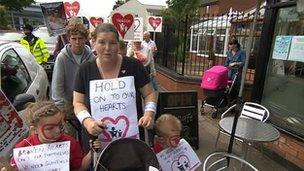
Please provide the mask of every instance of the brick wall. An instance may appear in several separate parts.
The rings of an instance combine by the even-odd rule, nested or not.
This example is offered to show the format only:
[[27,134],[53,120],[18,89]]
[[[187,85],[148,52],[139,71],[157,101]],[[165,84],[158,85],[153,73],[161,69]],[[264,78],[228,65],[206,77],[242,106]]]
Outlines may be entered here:
[[304,142],[301,141],[283,132],[280,132],[280,136],[279,140],[275,141],[276,142],[268,143],[264,144],[265,147],[273,151],[282,157],[298,166],[299,167],[303,169],[304,169]]

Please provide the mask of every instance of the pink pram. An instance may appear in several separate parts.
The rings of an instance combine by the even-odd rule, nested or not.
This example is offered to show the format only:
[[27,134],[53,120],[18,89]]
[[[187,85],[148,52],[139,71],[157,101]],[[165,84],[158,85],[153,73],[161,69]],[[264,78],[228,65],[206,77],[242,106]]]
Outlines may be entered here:
[[[219,108],[225,107],[228,103],[229,97],[228,97],[230,93],[235,81],[238,74],[237,73],[235,77],[232,81],[228,81],[228,69],[227,67],[218,65],[219,66],[214,66],[204,72],[202,76],[201,88],[203,89],[204,94],[206,98],[202,103],[201,112],[201,114],[204,114],[204,107],[205,105],[213,108],[214,110],[212,113],[212,118],[216,118],[217,114]],[[229,88],[228,84],[230,84]]]

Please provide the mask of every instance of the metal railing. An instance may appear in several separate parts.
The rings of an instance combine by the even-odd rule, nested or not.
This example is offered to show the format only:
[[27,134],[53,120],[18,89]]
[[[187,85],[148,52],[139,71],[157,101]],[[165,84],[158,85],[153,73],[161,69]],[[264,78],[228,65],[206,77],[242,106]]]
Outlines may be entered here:
[[[207,14],[195,20],[185,17],[185,20],[174,23],[168,21],[164,21],[163,28],[163,32],[156,34],[156,41],[158,48],[158,53],[155,60],[158,65],[165,67],[175,72],[180,75],[195,77],[201,77],[202,73],[209,68],[215,65],[223,65],[225,61],[228,48],[228,43],[233,35],[239,42],[241,46],[241,49],[246,49],[245,45],[248,38],[250,26],[253,20],[254,10],[246,13],[232,12],[228,14],[218,15],[211,15]],[[255,67],[255,61],[259,46],[260,34],[262,30],[262,24],[264,8],[261,8],[259,17],[258,18],[258,22],[254,36],[249,63],[249,67],[247,71],[246,80],[247,81],[253,82]]]

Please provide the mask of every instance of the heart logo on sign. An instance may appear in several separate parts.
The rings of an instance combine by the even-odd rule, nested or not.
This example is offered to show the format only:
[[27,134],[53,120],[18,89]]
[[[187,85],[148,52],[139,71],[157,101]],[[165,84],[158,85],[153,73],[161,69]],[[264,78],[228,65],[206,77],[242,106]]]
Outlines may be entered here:
[[80,9],[80,3],[78,1],[74,1],[72,4],[68,2],[64,2],[64,6],[65,12],[68,17],[77,16],[78,13]]
[[180,155],[178,159],[173,161],[171,165],[171,167],[172,171],[178,170],[189,171],[191,170],[190,162],[189,158],[185,155]]
[[112,17],[112,22],[122,37],[123,39],[125,35],[128,30],[129,30],[133,23],[134,19],[132,15],[130,14],[126,14],[128,15],[123,16],[119,13],[115,13]]
[[129,125],[129,121],[127,117],[123,115],[120,115],[115,119],[108,117],[103,118],[101,121],[106,123],[107,125],[107,129],[102,133],[103,135],[102,141],[107,142],[111,142],[114,140],[126,137],[127,131],[128,133]]
[[90,19],[90,23],[95,27],[97,27],[97,25],[102,24],[104,22],[103,18],[99,17],[100,18],[92,17]]
[[157,18],[151,17],[148,19],[150,25],[151,25],[154,30],[156,30],[156,29],[161,23],[161,18]]
[[134,32],[136,32],[140,25],[141,24],[139,19],[137,17],[134,21]]

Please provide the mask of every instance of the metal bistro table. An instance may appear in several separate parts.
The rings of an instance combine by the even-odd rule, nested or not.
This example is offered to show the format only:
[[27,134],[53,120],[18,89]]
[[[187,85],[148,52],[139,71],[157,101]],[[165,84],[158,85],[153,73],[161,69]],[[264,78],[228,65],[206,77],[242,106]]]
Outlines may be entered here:
[[[246,160],[248,149],[248,142],[269,142],[277,140],[280,136],[280,135],[279,131],[270,124],[259,121],[253,119],[243,118],[238,118],[237,126],[236,128],[235,137],[237,137],[243,140],[244,140],[242,147],[244,151],[244,159]],[[225,117],[219,121],[219,125],[221,129],[225,131],[226,133],[231,134],[232,127],[234,118],[232,117]]]

